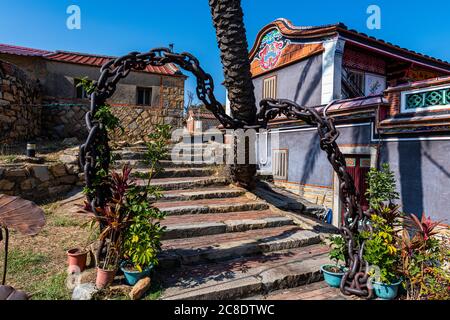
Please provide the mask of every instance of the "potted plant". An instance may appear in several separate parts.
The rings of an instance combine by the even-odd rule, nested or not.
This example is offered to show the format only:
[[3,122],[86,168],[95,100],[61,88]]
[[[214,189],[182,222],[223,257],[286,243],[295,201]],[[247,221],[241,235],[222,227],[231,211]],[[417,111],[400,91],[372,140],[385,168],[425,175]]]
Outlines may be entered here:
[[129,285],[135,285],[141,279],[149,276],[154,266],[158,264],[157,254],[161,251],[161,240],[165,227],[161,226],[159,221],[163,218],[164,214],[157,209],[142,205],[143,211],[134,217],[125,235],[124,246],[124,260],[121,266],[123,272],[126,280]]
[[367,230],[361,232],[361,239],[364,243],[364,252],[363,257],[365,261],[369,263],[369,286],[371,286],[377,296],[383,299],[394,299],[398,294],[398,290],[401,283],[401,275],[399,271],[400,260],[399,249],[399,238],[398,231],[401,226],[401,219],[403,215],[399,209],[400,207],[392,202],[400,197],[396,189],[396,185],[394,173],[390,169],[389,164],[381,164],[381,169],[372,168],[369,172],[367,178],[368,190],[365,192],[369,202],[369,209],[367,213],[370,217]]
[[80,248],[72,248],[67,251],[68,263],[68,272],[71,273],[75,273],[82,272],[86,269],[86,265],[88,253],[88,251]]
[[344,238],[340,235],[334,235],[336,236],[331,236],[327,239],[330,241],[330,247],[331,249],[329,253],[330,260],[335,261],[335,264],[327,264],[321,266],[321,270],[324,275],[324,279],[327,284],[332,287],[339,287],[343,277],[346,271],[345,265],[340,264],[341,260],[343,263],[345,260],[346,248],[346,244]]
[[166,228],[161,226],[160,222],[166,215],[153,205],[161,196],[159,189],[150,185],[152,178],[157,174],[163,170],[159,162],[167,155],[167,142],[170,137],[170,131],[171,127],[167,125],[157,125],[154,132],[149,135],[149,139],[145,156],[146,162],[150,167],[147,175],[142,174],[141,178],[148,178],[147,182],[138,186],[134,185],[129,188],[127,192],[127,209],[131,218],[130,223],[125,232],[123,247],[124,259],[121,265],[121,268],[129,285],[134,285],[141,279],[150,275],[151,270],[158,264],[157,256],[161,249],[161,238]]

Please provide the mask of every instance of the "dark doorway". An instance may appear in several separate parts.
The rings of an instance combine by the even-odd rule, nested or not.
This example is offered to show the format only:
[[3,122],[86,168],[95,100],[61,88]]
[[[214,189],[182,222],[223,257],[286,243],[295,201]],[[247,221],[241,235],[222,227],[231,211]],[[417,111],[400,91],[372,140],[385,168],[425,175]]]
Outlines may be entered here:
[[[371,165],[371,159],[369,155],[354,155],[345,155],[347,168],[347,171],[351,176],[354,180],[355,185],[356,189],[360,195],[360,204],[363,211],[368,210],[369,206],[368,200],[365,195],[368,186],[367,183],[367,173],[369,172]],[[342,222],[344,218],[344,209],[342,205],[341,206]]]

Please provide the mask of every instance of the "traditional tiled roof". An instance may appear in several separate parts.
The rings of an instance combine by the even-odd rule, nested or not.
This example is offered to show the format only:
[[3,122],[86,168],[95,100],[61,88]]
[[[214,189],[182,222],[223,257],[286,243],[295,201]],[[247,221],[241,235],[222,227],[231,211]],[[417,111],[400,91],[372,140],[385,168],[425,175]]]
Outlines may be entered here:
[[[51,53],[45,56],[45,58],[50,60],[70,63],[87,65],[101,67],[103,64],[112,59],[114,59],[117,57],[111,56],[97,55],[74,52],[60,51],[56,51],[55,53]],[[172,64],[168,64],[164,66],[146,66],[145,72],[160,74],[173,75],[182,75],[178,68]]]
[[[360,97],[349,99],[338,100],[333,103],[328,109],[327,113],[331,116],[339,116],[337,115],[359,112],[373,109],[378,106],[389,105],[389,101],[382,95],[371,95],[373,96]],[[275,125],[287,123],[295,123],[300,120],[292,120],[288,119],[285,115],[282,115],[269,122],[271,125]],[[326,105],[322,105],[320,106],[315,106],[315,109],[320,113],[322,113]]]
[[[54,52],[45,50],[36,49],[4,44],[0,44],[0,53],[24,56],[31,56],[42,57],[49,60],[70,63],[100,67],[109,60],[117,58],[113,56],[109,56],[65,51],[58,51]],[[164,66],[148,66],[143,72],[176,76],[184,76],[174,64],[168,64]]]
[[387,53],[410,59],[420,63],[424,63],[432,67],[439,68],[444,71],[450,72],[450,63],[445,61],[398,46],[391,43],[348,28],[345,24],[340,23],[318,26],[312,26],[304,27],[294,26],[289,19],[280,18],[267,25],[261,29],[250,53],[251,60],[254,58],[258,50],[259,43],[266,32],[274,28],[278,28],[284,37],[291,39],[316,40],[321,40],[329,37],[338,35],[351,42],[356,45],[365,46],[374,49],[382,50]]
[[42,56],[51,53],[50,51],[28,48],[19,46],[3,44],[0,44],[0,53],[15,55],[26,56]]

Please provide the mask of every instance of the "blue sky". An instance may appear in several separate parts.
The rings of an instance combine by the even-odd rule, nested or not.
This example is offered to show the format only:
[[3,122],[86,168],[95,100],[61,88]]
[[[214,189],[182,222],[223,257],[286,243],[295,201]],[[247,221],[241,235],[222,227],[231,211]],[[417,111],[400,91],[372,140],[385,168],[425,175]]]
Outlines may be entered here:
[[[130,1],[84,0],[1,0],[0,5],[0,42],[51,50],[65,50],[112,55],[121,55],[131,51],[145,51],[154,47],[165,46],[174,42],[176,51],[189,51],[198,57],[206,71],[211,73],[217,84],[221,83],[223,79],[222,69],[209,11],[208,0],[140,0]],[[447,16],[450,11],[450,0],[409,1],[365,0],[307,0],[242,0],[249,44],[251,46],[260,28],[277,18],[284,17],[292,20],[295,25],[316,25],[341,22],[354,29],[416,51],[450,61],[450,21]],[[382,30],[370,30],[366,28],[367,7],[372,4],[380,5],[382,17]],[[67,7],[73,4],[79,5],[81,9],[82,30],[70,30],[66,29]],[[225,90],[221,85],[217,85],[216,94],[220,101],[225,101]],[[187,85],[187,90],[194,90],[195,84],[191,76]]]

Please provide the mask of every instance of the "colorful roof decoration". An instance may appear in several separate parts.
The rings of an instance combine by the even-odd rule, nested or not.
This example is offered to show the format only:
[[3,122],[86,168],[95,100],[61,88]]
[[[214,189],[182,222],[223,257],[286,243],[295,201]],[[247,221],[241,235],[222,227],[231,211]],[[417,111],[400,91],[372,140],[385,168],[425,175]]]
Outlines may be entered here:
[[[262,47],[265,43],[266,36],[277,30],[282,37],[274,38],[279,42],[281,38],[284,38],[283,42],[293,40],[314,41],[318,41],[335,36],[339,36],[353,45],[378,51],[381,54],[403,59],[448,73],[450,72],[450,63],[446,61],[428,56],[393,44],[357,31],[348,29],[346,25],[342,23],[318,26],[312,26],[304,27],[294,26],[290,20],[280,18],[270,23],[260,30],[250,54],[250,60],[258,59]],[[276,54],[276,50],[272,50]]]
[[[49,60],[70,63],[100,67],[109,60],[117,58],[113,56],[109,56],[65,51],[57,51],[55,52],[43,50],[29,48],[4,44],[0,44],[0,53],[15,55],[41,57]],[[184,76],[174,64],[168,64],[164,66],[147,66],[144,72],[174,76]]]

